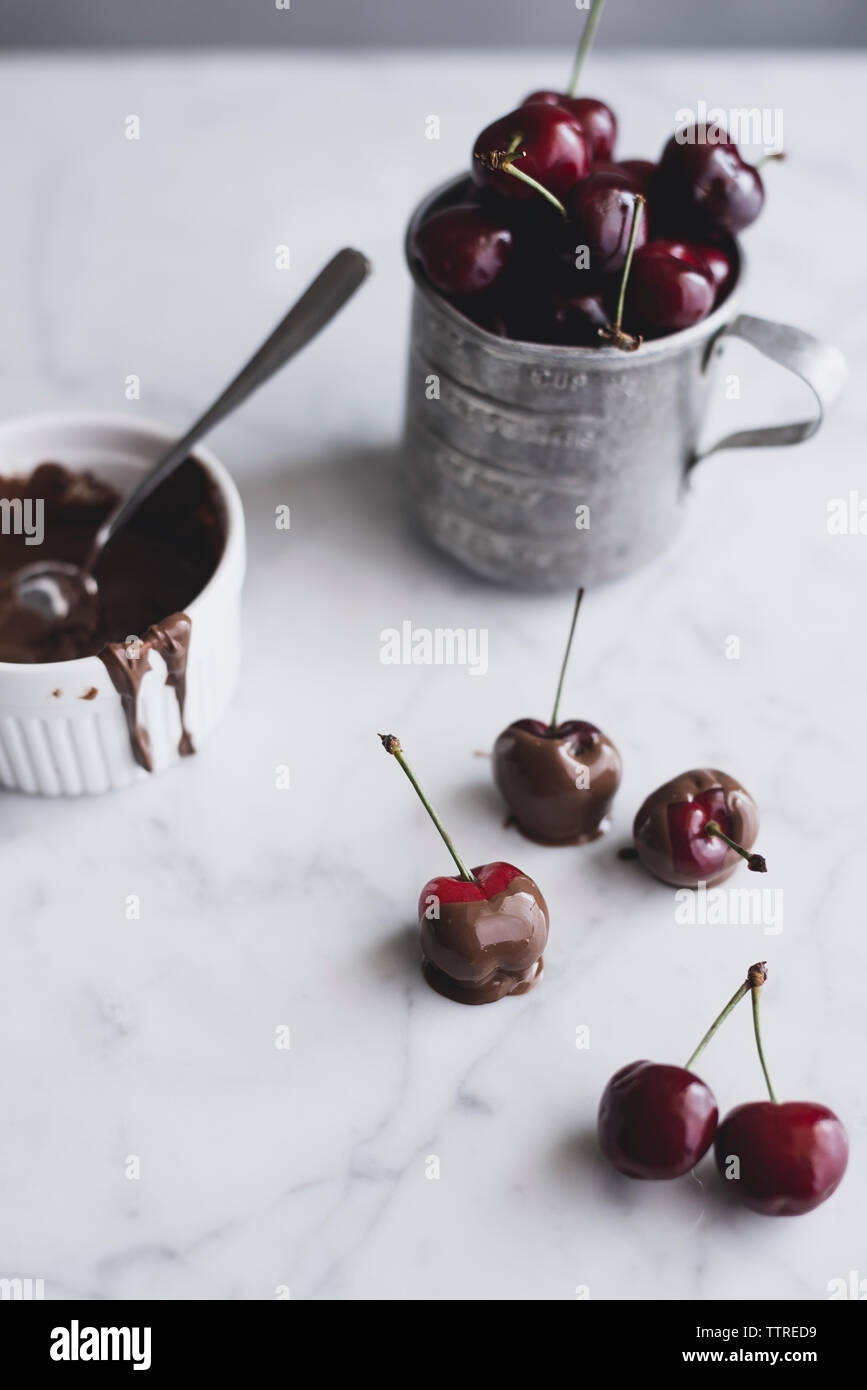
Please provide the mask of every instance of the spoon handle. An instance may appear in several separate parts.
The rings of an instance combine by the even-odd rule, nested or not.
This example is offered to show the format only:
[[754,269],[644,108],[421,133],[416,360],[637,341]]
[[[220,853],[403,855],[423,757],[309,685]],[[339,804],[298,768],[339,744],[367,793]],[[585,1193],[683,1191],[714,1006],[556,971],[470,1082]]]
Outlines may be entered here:
[[367,258],[356,250],[345,248],[335,255],[223,392],[183,436],[174,443],[136,487],[105,520],[97,533],[84,569],[90,573],[106,544],[151,493],[189,454],[194,444],[234,410],[319,333],[340,310],[365,280],[371,268]]

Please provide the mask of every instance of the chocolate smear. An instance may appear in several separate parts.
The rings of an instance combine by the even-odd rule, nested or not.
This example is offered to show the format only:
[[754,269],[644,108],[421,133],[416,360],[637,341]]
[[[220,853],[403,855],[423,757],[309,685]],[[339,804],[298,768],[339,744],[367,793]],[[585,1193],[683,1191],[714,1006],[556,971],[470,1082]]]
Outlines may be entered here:
[[142,638],[131,638],[124,642],[108,643],[99,654],[120,697],[126,719],[133,755],[137,763],[150,773],[154,768],[149,734],[138,718],[138,696],[145,674],[151,669],[150,656],[154,652],[162,657],[168,672],[165,684],[174,689],[178,705],[181,729],[178,751],[181,756],[188,756],[196,752],[185,723],[186,672],[192,620],[185,613],[177,612],[147,629]]

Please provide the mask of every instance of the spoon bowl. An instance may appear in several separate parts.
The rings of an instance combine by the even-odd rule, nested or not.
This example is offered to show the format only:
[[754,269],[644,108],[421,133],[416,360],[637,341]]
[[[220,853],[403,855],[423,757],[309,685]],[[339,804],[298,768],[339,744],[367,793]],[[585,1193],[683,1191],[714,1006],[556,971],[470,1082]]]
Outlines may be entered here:
[[17,570],[13,578],[16,603],[37,613],[48,622],[60,626],[96,598],[98,590],[97,582],[93,575],[73,564],[60,561],[49,560],[32,563]]

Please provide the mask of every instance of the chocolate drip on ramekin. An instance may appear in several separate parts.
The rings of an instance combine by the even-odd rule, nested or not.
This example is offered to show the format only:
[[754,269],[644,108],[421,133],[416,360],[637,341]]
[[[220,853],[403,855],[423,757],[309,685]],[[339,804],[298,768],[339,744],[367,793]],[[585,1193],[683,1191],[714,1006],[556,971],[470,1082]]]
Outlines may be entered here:
[[188,614],[177,612],[147,629],[142,638],[107,644],[99,655],[121,699],[129,733],[131,748],[136,762],[149,773],[153,770],[150,736],[138,719],[138,696],[144,676],[151,669],[150,656],[154,652],[163,658],[168,672],[165,684],[174,689],[178,706],[181,730],[178,748],[179,756],[189,756],[195,752],[191,736],[185,724],[186,672],[192,624]]

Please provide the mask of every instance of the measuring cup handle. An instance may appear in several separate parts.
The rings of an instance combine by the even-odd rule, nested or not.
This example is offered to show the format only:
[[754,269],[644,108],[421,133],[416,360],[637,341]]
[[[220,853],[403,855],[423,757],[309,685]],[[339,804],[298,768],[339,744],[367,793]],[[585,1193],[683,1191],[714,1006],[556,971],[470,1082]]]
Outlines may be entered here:
[[705,367],[713,355],[721,353],[726,337],[738,337],[749,343],[766,357],[800,377],[810,388],[816,400],[817,412],[812,418],[787,424],[752,428],[729,434],[698,454],[695,463],[722,449],[790,445],[810,438],[819,429],[825,413],[842,391],[847,373],[845,361],[838,349],[795,327],[741,313],[711,341]]

